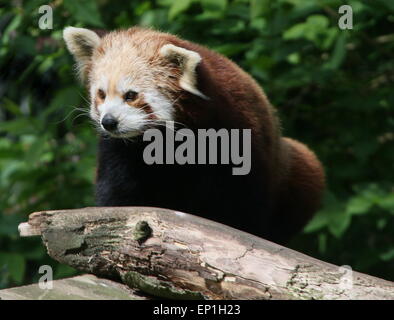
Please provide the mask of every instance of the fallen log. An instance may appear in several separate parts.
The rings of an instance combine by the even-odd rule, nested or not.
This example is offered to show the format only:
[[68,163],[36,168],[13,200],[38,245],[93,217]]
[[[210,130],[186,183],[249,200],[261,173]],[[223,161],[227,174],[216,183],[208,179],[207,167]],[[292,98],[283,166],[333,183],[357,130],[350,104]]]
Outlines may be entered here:
[[394,299],[394,283],[356,272],[321,261],[241,231],[203,218],[180,212],[156,208],[138,207],[116,207],[106,208],[96,207],[71,210],[45,211],[30,214],[28,223],[22,223],[19,227],[21,236],[41,235],[50,256],[56,260],[82,271],[112,279],[117,279],[131,287],[154,296],[176,299]]
[[127,286],[123,284],[105,279],[101,279],[89,274],[82,275],[59,280],[54,280],[52,288],[40,288],[38,283],[17,287],[0,290],[0,300],[148,300],[148,297],[138,294]]

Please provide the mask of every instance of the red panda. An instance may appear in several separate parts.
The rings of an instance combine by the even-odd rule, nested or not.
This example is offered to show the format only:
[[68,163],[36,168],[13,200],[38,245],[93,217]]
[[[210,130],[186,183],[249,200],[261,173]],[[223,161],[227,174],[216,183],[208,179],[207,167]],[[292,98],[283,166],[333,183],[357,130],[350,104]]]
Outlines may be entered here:
[[[325,184],[322,165],[311,150],[303,144],[293,139],[282,137],[278,117],[263,91],[251,76],[227,58],[204,47],[169,34],[138,27],[108,33],[101,38],[93,31],[81,28],[67,27],[64,31],[64,39],[69,50],[75,58],[79,74],[85,82],[90,93],[90,115],[100,131],[96,188],[97,206],[147,206],[167,208],[202,216],[279,243],[286,242],[303,227],[319,208]],[[251,169],[248,175],[232,175],[227,165],[181,165],[177,164],[149,165],[144,162],[142,155],[147,143],[141,138],[147,129],[160,126],[164,121],[173,121],[195,131],[199,129],[251,129]]]

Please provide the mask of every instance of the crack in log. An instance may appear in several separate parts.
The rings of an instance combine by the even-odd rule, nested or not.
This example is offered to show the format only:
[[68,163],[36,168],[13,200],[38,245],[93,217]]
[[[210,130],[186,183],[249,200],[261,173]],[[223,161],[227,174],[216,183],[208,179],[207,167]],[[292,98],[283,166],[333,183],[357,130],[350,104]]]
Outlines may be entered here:
[[236,261],[237,259],[237,261],[245,257],[247,253],[252,251],[254,248],[254,244],[252,243],[250,247],[245,250],[240,256],[235,258]]
[[79,247],[75,248],[70,248],[65,250],[64,255],[66,256],[71,254],[76,255],[81,254],[84,250],[88,248],[88,246],[86,242],[84,240]]
[[206,298],[201,292],[178,288],[174,286],[171,282],[158,280],[156,277],[145,276],[133,271],[128,271],[122,275],[122,279],[124,283],[133,288],[141,290],[142,292],[150,294],[154,296],[168,299],[195,300],[205,300]]

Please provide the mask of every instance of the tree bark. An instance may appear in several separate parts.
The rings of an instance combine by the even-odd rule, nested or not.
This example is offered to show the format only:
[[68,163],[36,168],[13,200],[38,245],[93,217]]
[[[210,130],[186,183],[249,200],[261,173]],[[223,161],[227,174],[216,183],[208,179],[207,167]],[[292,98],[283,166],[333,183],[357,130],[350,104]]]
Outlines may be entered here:
[[249,234],[203,218],[180,212],[156,208],[136,207],[123,207],[103,208],[98,207],[71,210],[49,211],[38,212],[31,214],[27,223],[22,223],[19,228],[21,236],[41,235],[51,257],[74,268],[100,276],[120,280],[131,287],[136,288],[154,296],[177,299],[394,299],[394,283],[356,272],[321,261]]
[[135,292],[134,290],[123,284],[105,279],[95,277],[94,275],[88,274],[52,281],[52,288],[41,288],[39,283],[0,290],[0,300],[149,300],[151,298]]

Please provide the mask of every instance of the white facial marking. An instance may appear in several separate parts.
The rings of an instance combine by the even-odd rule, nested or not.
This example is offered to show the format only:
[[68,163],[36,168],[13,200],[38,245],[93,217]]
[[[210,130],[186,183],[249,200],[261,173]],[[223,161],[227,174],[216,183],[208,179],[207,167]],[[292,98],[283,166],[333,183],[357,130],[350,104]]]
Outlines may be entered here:
[[93,97],[96,94],[97,90],[101,89],[102,90],[105,92],[109,91],[108,90],[108,84],[109,82],[107,77],[103,76],[104,77],[100,77],[100,78],[97,82],[94,87],[94,92],[90,92],[93,93]]
[[140,88],[136,86],[133,82],[133,79],[130,77],[124,77],[124,78],[120,80],[117,84],[116,88],[119,93],[126,93],[126,92],[131,90],[135,92],[140,92],[141,90]]
[[155,90],[148,90],[144,91],[145,102],[149,104],[153,110],[154,114],[158,119],[163,120],[172,121],[173,119],[173,108],[174,110],[172,103],[164,96],[159,92]]
[[[117,83],[116,88],[117,92],[116,96],[111,96],[107,94],[104,102],[97,107],[92,106],[90,113],[92,119],[96,121],[102,130],[114,137],[125,138],[130,138],[142,134],[145,129],[155,121],[169,121],[173,120],[173,104],[162,94],[154,89],[142,89],[134,85],[131,77],[124,77]],[[130,90],[142,94],[144,100],[151,108],[155,116],[155,120],[149,119],[149,114],[144,109],[131,106],[123,100],[123,94]],[[107,77],[101,77],[91,88],[91,96],[93,101],[99,89],[103,90],[106,94],[109,86]],[[102,125],[102,120],[106,115],[110,115],[118,121],[118,126],[116,131],[112,132],[107,131]]]
[[100,116],[99,120],[101,128],[106,131],[101,124],[101,122],[106,115],[110,115],[115,118],[118,122],[118,126],[117,130],[113,133],[108,132],[113,136],[120,137],[132,137],[141,134],[144,128],[146,121],[146,114],[143,110],[129,106],[121,97],[113,97],[111,98],[107,98],[105,102],[100,105],[99,109]]

